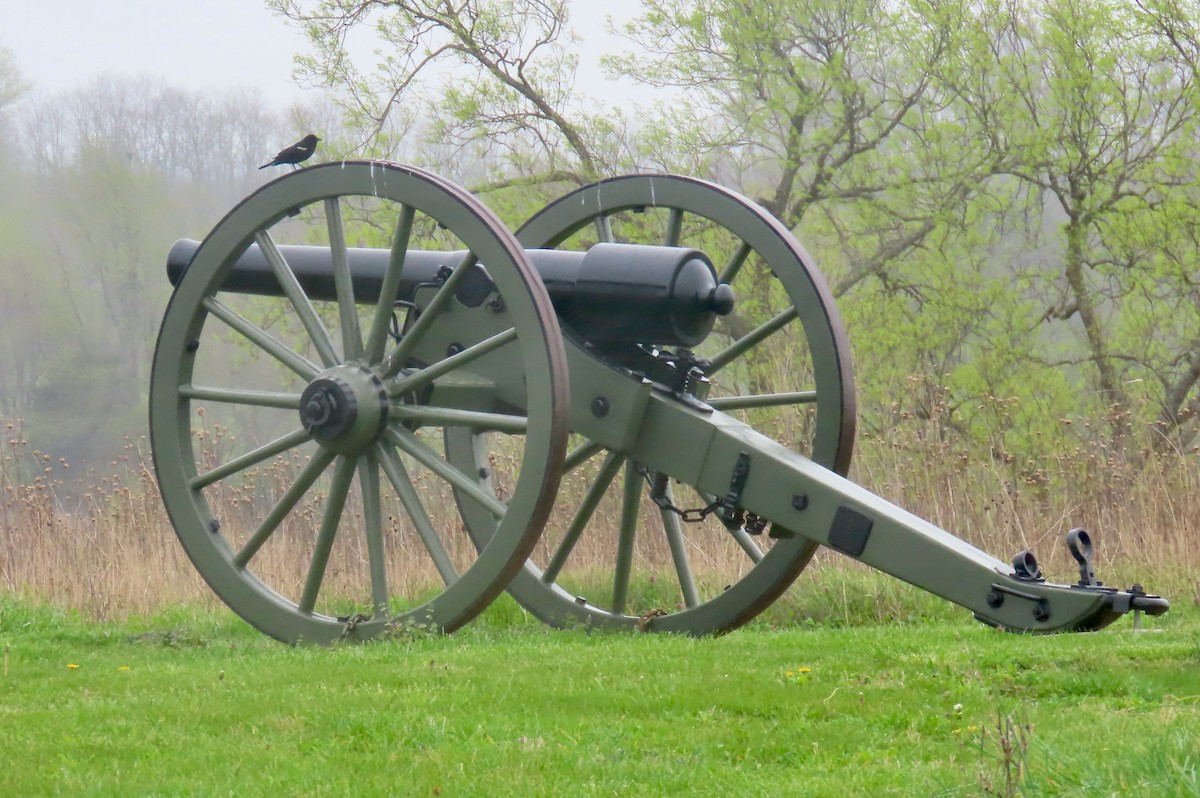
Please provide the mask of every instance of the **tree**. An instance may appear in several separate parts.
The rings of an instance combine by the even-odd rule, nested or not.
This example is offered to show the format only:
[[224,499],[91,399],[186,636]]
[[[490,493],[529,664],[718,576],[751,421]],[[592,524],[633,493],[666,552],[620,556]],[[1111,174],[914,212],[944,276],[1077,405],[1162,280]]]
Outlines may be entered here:
[[180,91],[154,80],[101,78],[80,88],[24,102],[14,115],[7,147],[16,155],[9,167],[0,161],[0,269],[7,285],[0,302],[0,415],[23,417],[34,445],[76,461],[108,462],[126,435],[137,435],[145,426],[145,397],[156,330],[170,290],[163,266],[168,247],[179,237],[199,238],[263,175],[255,170],[267,148],[291,134],[255,99],[241,94],[203,95]]
[[1025,273],[1040,308],[1031,325],[1042,327],[1035,359],[1046,366],[1078,374],[1080,398],[1099,397],[1089,411],[1104,418],[1112,445],[1121,450],[1130,438],[1140,403],[1157,403],[1151,416],[1174,426],[1198,376],[1198,320],[1194,312],[1179,313],[1179,301],[1194,295],[1194,267],[1178,237],[1195,226],[1194,171],[1190,166],[1197,123],[1196,73],[1178,57],[1177,42],[1155,17],[1126,2],[979,2],[974,11],[986,24],[983,37],[966,42],[956,92],[973,115],[976,130],[987,130],[1004,154],[991,179],[1017,179],[1027,187],[1025,212],[1039,218],[1054,248],[1039,262],[1028,263]]
[[[419,116],[431,140],[468,150],[474,163],[495,153],[489,174],[468,174],[470,181],[493,188],[518,183],[585,183],[609,171],[613,159],[603,145],[613,123],[586,112],[574,85],[577,58],[565,47],[572,41],[566,0],[466,0],[456,3],[421,0],[312,0],[270,0],[269,6],[305,30],[315,51],[298,58],[298,74],[309,83],[336,91],[349,118],[361,131],[362,145],[386,154],[397,143],[388,137],[388,124],[402,111]],[[345,43],[371,23],[380,41],[380,59],[369,72],[350,62]]]
[[16,102],[28,88],[28,84],[23,78],[11,50],[0,45],[0,119],[2,119],[7,107]]

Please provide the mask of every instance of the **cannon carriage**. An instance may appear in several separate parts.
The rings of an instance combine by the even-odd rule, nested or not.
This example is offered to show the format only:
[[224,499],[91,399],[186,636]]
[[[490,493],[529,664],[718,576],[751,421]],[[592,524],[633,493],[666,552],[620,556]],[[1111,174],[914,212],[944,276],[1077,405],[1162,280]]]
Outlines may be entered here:
[[[362,640],[407,623],[450,632],[468,622],[504,590],[547,624],[712,634],[738,627],[772,604],[824,545],[968,608],[982,621],[1012,630],[1097,630],[1131,609],[1158,615],[1169,607],[1161,597],[1103,586],[1094,577],[1088,533],[1073,529],[1067,543],[1081,567],[1078,584],[1048,584],[1028,551],[1005,563],[847,481],[854,434],[854,388],[846,335],[821,273],[791,233],[760,207],[723,187],[683,176],[635,175],[604,180],[562,196],[510,233],[476,197],[425,170],[383,162],[337,162],[303,169],[266,185],[231,211],[202,242],[178,241],[167,260],[175,290],[160,329],[151,384],[151,435],[156,470],[167,511],[190,558],[217,594],[251,624],[284,642]],[[349,247],[346,220],[366,206],[391,239],[387,248]],[[436,584],[413,591],[397,589],[411,568],[436,575]],[[261,436],[223,437],[216,414]],[[299,559],[275,554],[298,537]]]

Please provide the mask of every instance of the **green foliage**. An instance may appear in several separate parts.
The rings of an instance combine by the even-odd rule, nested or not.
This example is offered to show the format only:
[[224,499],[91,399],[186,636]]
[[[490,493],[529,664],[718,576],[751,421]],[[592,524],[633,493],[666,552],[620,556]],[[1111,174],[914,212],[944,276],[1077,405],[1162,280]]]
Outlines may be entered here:
[[[423,162],[476,190],[513,227],[573,185],[607,174],[656,168],[714,179],[756,198],[795,231],[823,269],[847,323],[854,352],[864,428],[878,434],[901,425],[953,438],[979,456],[1023,467],[1082,447],[1105,446],[1117,457],[1137,462],[1165,448],[1191,451],[1200,427],[1200,289],[1195,278],[1200,219],[1195,166],[1200,6],[1193,0],[1079,3],[1072,0],[954,0],[950,2],[645,0],[637,17],[619,26],[631,49],[605,59],[611,73],[666,91],[648,108],[603,108],[581,92],[575,35],[564,3],[491,0],[448,6],[425,2],[365,3],[278,0],[271,5],[305,32],[311,49],[298,58],[298,75],[330,92],[339,108],[323,132],[325,152]],[[96,114],[78,96],[5,106],[22,84],[14,65],[0,55],[0,104],[10,124],[20,109],[25,160],[0,166],[0,262],[9,278],[0,306],[3,389],[0,406],[8,416],[29,416],[39,384],[69,391],[69,371],[85,361],[109,372],[125,404],[139,402],[156,318],[167,289],[157,275],[162,251],[177,235],[199,236],[250,184],[244,175],[260,162],[266,123],[241,109],[141,83],[100,82],[89,88]],[[199,109],[193,127],[220,145],[195,147],[178,132],[147,138],[157,122],[186,119],[184,108]],[[386,224],[366,213],[349,221],[354,245],[388,246]],[[378,63],[352,63],[346,39],[368,34],[379,40]],[[48,415],[29,428],[48,432],[64,425]],[[738,310],[753,318],[757,299],[749,292]],[[766,386],[777,372],[744,376]]]

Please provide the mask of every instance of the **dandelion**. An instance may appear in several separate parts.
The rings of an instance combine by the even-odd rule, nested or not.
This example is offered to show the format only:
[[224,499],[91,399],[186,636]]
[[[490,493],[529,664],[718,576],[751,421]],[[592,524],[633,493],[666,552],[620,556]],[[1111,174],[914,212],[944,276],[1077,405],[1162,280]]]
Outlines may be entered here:
[[122,665],[117,668],[118,671],[122,672],[126,672],[130,670],[130,667],[126,665]]
[[811,668],[805,667],[797,667],[789,670],[785,672],[785,678],[787,681],[797,683],[805,679],[811,671]]
[[71,670],[76,670],[80,668],[80,665],[79,665],[75,663],[68,663],[66,667]]

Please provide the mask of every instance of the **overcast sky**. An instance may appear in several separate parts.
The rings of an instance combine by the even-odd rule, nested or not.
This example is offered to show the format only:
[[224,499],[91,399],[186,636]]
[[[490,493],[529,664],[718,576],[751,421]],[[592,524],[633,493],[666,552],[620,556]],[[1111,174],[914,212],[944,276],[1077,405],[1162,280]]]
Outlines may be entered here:
[[[253,87],[282,106],[303,98],[303,92],[291,81],[292,57],[305,48],[305,39],[282,19],[271,15],[260,0],[0,0],[0,45],[11,49],[22,73],[38,92],[53,92],[78,86],[101,74],[160,76],[168,84],[193,90]],[[583,38],[580,88],[587,94],[616,102],[633,89],[602,80],[594,64],[604,47],[628,49],[605,35],[607,17],[620,24],[634,17],[639,0],[572,0],[572,26]]]

